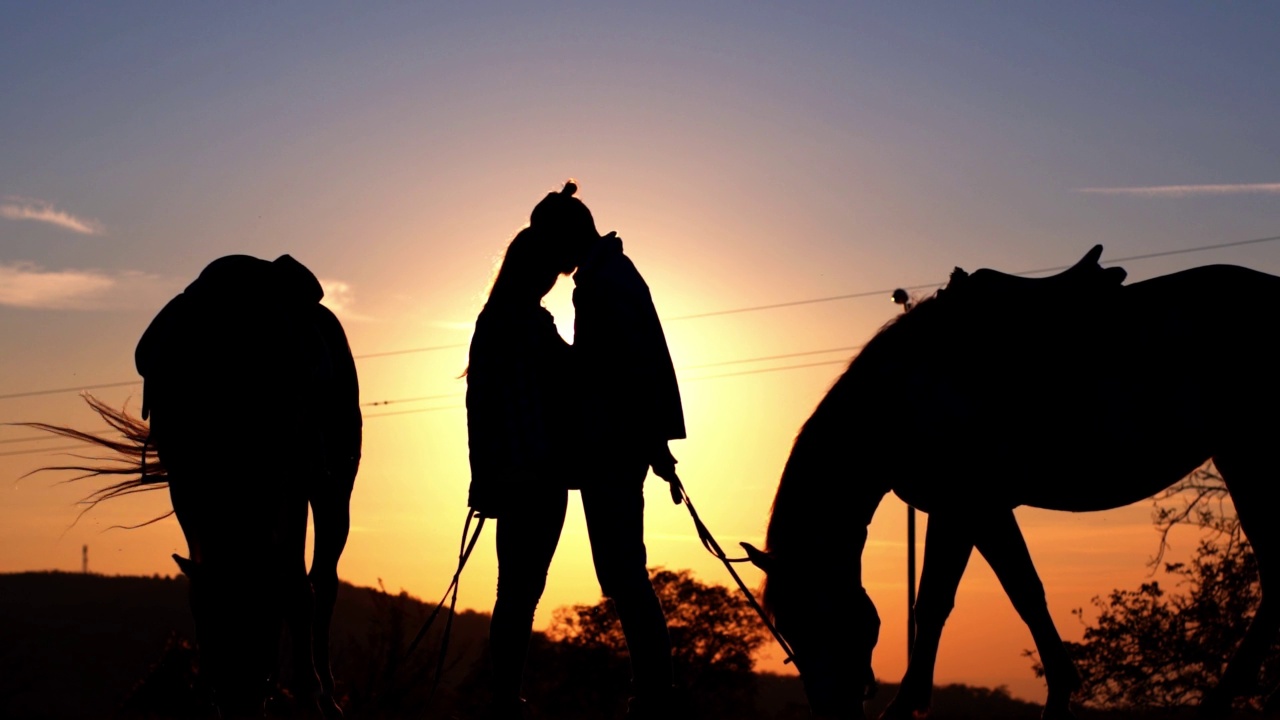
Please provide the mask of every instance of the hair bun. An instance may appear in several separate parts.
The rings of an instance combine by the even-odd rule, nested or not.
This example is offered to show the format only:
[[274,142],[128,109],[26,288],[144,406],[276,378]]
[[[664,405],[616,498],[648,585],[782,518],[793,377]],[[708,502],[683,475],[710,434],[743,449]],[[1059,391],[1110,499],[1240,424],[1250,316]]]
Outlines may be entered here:
[[570,197],[573,196],[577,189],[576,183],[572,180],[568,180],[560,192],[560,194],[566,197]]

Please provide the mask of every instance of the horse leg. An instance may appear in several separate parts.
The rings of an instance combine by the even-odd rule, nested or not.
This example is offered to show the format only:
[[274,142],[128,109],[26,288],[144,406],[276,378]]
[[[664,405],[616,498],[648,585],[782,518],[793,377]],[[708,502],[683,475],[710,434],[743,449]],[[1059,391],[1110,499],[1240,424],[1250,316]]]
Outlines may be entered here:
[[935,512],[930,514],[926,530],[925,551],[921,573],[920,588],[915,604],[916,634],[907,669],[896,695],[881,715],[882,720],[918,717],[926,713],[930,707],[936,659],[943,626],[954,606],[957,589],[974,546],[967,530],[958,518]]
[[315,535],[310,580],[314,593],[315,609],[312,630],[315,668],[319,676],[322,693],[322,708],[328,717],[341,717],[341,712],[334,696],[335,683],[332,671],[330,651],[330,636],[331,624],[338,588],[337,566],[348,538],[350,526],[350,498],[353,482],[330,477],[319,491],[312,494],[311,501]]
[[313,712],[320,685],[313,659],[311,624],[314,603],[312,590],[307,578],[305,545],[307,532],[307,505],[303,497],[294,496],[282,499],[277,522],[276,576],[273,580],[276,584],[289,637],[293,672],[291,687],[298,702],[302,703],[305,712]]
[[1268,513],[1272,505],[1268,488],[1264,483],[1265,473],[1271,469],[1241,456],[1228,454],[1214,458],[1215,465],[1222,475],[1232,499],[1242,531],[1252,547],[1258,568],[1261,594],[1261,601],[1244,637],[1229,662],[1217,687],[1205,695],[1199,709],[1200,716],[1214,718],[1228,716],[1232,700],[1258,683],[1262,662],[1280,630],[1280,607],[1276,603],[1280,596],[1280,569],[1277,554],[1280,550],[1280,530]]
[[970,518],[976,547],[992,568],[1019,615],[1029,628],[1043,663],[1048,690],[1043,715],[1045,719],[1074,717],[1069,709],[1070,697],[1080,686],[1079,674],[1066,649],[1049,613],[1044,589],[1012,510],[1006,510]]

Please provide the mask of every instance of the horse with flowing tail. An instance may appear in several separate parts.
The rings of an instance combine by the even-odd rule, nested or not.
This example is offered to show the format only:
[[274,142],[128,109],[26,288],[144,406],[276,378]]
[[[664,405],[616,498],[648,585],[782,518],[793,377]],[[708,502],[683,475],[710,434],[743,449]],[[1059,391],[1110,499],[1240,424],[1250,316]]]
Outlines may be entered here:
[[[1264,653],[1280,632],[1280,524],[1273,520],[1270,500],[1280,468],[1275,442],[1280,423],[1274,409],[1280,401],[1274,327],[1280,278],[1238,266],[1204,266],[1125,285],[1123,269],[1099,267],[1097,246],[1078,265],[1056,276],[1032,280],[983,269],[970,275],[957,268],[947,286],[886,324],[858,354],[801,428],[784,469],[772,508],[764,550],[747,549],[766,574],[764,605],[793,649],[813,713],[824,718],[863,718],[863,692],[875,687],[870,661],[880,625],[875,607],[862,586],[860,558],[874,511],[888,491],[929,515],[916,611],[916,635],[905,677],[881,718],[917,718],[928,711],[939,639],[973,548],[986,559],[1033,637],[1048,686],[1043,718],[1071,718],[1069,700],[1081,681],[1047,609],[1046,595],[1012,510],[1020,506],[1075,512],[1116,508],[1151,497],[1212,460],[1225,481],[1243,531],[1257,556],[1262,602],[1215,688],[1205,688],[1198,707],[1202,717],[1224,717],[1234,698],[1255,687]],[[851,553],[853,584],[838,580],[828,558]]]
[[[338,585],[337,568],[350,528],[349,502],[361,455],[362,421],[355,364],[341,323],[320,301],[324,290],[311,272],[287,254],[273,261],[235,254],[214,261],[155,317],[138,344],[134,360],[144,383],[141,419],[87,397],[91,406],[121,437],[112,438],[49,424],[28,425],[96,444],[111,453],[105,464],[45,468],[83,471],[79,478],[124,476],[88,496],[89,504],[166,486],[190,556],[172,556],[189,580],[201,670],[221,717],[261,717],[269,686],[277,673],[279,642],[285,628],[291,640],[294,696],[330,718],[340,716],[329,659],[329,629]],[[310,572],[305,557],[308,510],[313,514],[315,536]]]

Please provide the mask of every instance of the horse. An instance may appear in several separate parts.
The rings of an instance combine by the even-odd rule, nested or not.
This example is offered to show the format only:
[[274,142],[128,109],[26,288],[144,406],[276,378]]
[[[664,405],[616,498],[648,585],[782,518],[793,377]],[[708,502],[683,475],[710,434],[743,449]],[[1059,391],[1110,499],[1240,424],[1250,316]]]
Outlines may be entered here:
[[[880,619],[860,580],[868,523],[887,492],[929,515],[915,616],[916,634],[905,676],[881,718],[920,717],[928,712],[939,639],[973,548],[989,563],[1034,640],[1047,680],[1046,720],[1073,717],[1069,703],[1081,680],[1048,611],[1045,593],[1012,510],[1020,506],[1071,512],[1102,511],[1150,498],[1211,460],[1223,478],[1259,566],[1262,603],[1215,688],[1206,688],[1198,708],[1202,717],[1222,717],[1234,698],[1257,682],[1264,653],[1280,629],[1280,524],[1269,522],[1270,499],[1280,461],[1274,449],[1280,423],[1272,409],[1280,399],[1280,376],[1274,366],[1275,321],[1280,278],[1234,265],[1203,266],[1125,285],[1121,269],[1099,267],[1100,245],[1070,270],[1048,278],[1021,278],[986,269],[969,274],[957,268],[944,288],[918,302],[881,328],[848,365],[798,432],[776,489],[763,550],[747,546],[751,558],[765,573],[762,605],[792,649],[814,715],[830,718],[864,718],[863,701],[875,687],[871,661]],[[846,592],[829,563],[834,553],[853,555],[853,592]]]
[[[126,476],[90,494],[88,504],[166,486],[189,553],[172,557],[188,579],[201,675],[206,679],[221,717],[260,717],[277,669],[282,627],[287,627],[291,643],[293,690],[309,711],[340,718],[329,654],[330,625],[338,587],[337,566],[350,530],[350,499],[361,456],[362,422],[355,362],[340,320],[320,303],[324,289],[310,271],[287,254],[272,261],[234,254],[213,261],[154,318],[137,345],[134,362],[144,381],[141,419],[86,395],[89,404],[120,436],[111,437],[43,423],[28,425],[98,445],[111,453],[107,465],[57,466],[45,470],[80,470],[79,478]],[[315,536],[310,572],[305,557],[308,510],[313,514]]]

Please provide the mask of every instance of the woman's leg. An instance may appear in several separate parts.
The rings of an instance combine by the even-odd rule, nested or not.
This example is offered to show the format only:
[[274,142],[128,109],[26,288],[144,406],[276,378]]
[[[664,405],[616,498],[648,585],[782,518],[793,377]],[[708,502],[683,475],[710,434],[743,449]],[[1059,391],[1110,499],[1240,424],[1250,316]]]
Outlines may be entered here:
[[497,521],[498,587],[490,628],[490,649],[493,666],[493,692],[495,706],[516,705],[519,701],[524,665],[530,641],[535,610],[545,586],[547,574],[566,515],[567,489],[551,489],[531,496],[516,504],[516,508]]

